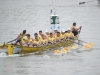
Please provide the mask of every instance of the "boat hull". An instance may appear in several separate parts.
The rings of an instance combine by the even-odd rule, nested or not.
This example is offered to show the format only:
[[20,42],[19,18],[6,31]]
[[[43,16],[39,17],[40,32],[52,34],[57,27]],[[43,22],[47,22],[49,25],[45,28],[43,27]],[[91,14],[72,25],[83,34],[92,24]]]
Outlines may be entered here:
[[9,53],[9,51],[13,50],[12,51],[12,54],[16,54],[15,53],[21,54],[30,53],[38,51],[41,51],[49,49],[56,49],[60,47],[67,47],[72,45],[73,43],[73,41],[64,41],[66,42],[62,42],[48,45],[39,47],[33,47],[21,46],[17,46],[13,45],[13,47],[9,45],[11,44],[8,45],[10,46],[7,46],[11,48],[8,48],[8,54],[10,54],[11,54],[11,52]]

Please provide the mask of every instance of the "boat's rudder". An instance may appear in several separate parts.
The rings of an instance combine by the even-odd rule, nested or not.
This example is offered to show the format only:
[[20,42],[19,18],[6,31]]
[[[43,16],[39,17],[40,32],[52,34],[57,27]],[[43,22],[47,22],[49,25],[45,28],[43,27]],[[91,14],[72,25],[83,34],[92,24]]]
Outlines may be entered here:
[[13,53],[14,46],[10,44],[8,44],[7,48],[8,46],[8,55],[14,54]]

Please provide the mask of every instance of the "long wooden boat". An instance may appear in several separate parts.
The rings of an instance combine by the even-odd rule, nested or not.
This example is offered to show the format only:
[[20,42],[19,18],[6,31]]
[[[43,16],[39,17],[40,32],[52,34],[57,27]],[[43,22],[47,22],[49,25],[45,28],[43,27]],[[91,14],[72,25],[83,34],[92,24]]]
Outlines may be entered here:
[[16,53],[20,54],[31,53],[32,52],[45,50],[50,49],[56,49],[60,47],[64,47],[71,46],[72,45],[74,40],[72,41],[68,40],[63,42],[53,44],[49,44],[49,45],[38,47],[34,47],[22,46],[18,46],[10,44],[7,45],[8,55],[15,54]]

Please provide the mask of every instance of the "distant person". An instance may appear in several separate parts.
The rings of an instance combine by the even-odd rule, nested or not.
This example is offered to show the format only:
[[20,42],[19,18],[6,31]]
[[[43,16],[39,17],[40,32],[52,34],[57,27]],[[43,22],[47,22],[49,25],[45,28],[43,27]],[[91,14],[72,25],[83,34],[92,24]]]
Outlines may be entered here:
[[78,28],[76,28],[76,24],[75,21],[71,27],[72,32],[74,35],[74,36],[78,35],[79,30],[83,27],[81,26]]

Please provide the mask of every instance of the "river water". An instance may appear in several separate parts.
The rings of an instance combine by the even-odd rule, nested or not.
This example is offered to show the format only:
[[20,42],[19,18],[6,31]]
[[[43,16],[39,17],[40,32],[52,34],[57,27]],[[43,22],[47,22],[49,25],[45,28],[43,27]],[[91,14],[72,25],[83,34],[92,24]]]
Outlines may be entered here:
[[[100,30],[100,25],[99,27],[100,21],[100,6],[97,2],[97,0],[94,0],[94,2],[86,3],[82,5],[79,5],[79,2],[86,2],[89,0],[55,0],[56,13],[59,15],[60,21],[60,27],[61,31],[63,29],[67,30],[72,24],[74,22],[75,22],[77,23],[77,27],[82,26],[82,29],[80,35],[80,39],[87,42],[92,42],[95,44],[94,45],[90,50],[86,50],[83,48],[79,46],[78,45],[79,48],[75,50],[70,49],[69,53],[68,53],[61,55],[55,55],[53,50],[49,50],[39,53],[33,53],[28,55],[22,56],[16,54],[9,56],[8,56],[3,52],[0,53],[0,75],[100,75],[100,46],[99,42],[100,36],[99,34]],[[29,32],[33,38],[34,33],[40,31],[38,30],[42,30],[44,32],[47,30],[51,31],[50,28],[51,27],[50,22],[50,10],[52,2],[52,0],[0,0],[0,43],[7,42],[16,38],[16,36],[20,33],[25,29],[26,29],[28,34]]]

